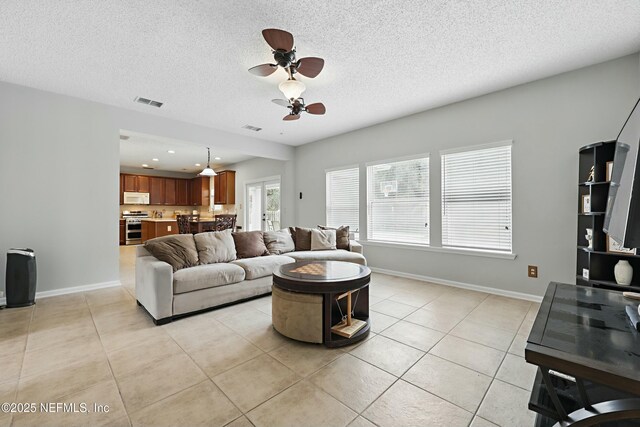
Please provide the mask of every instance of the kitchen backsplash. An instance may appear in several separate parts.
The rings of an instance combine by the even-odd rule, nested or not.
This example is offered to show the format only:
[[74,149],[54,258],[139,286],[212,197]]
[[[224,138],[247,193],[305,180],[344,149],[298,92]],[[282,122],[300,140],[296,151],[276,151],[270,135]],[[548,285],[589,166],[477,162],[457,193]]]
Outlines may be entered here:
[[198,210],[202,217],[211,217],[217,214],[236,214],[236,209],[235,205],[217,205],[215,211],[210,211],[208,206],[168,206],[146,205],[120,205],[120,217],[123,211],[148,211],[150,216],[152,216],[153,211],[162,212],[162,218],[174,218],[178,210],[181,214],[189,214],[194,210]]

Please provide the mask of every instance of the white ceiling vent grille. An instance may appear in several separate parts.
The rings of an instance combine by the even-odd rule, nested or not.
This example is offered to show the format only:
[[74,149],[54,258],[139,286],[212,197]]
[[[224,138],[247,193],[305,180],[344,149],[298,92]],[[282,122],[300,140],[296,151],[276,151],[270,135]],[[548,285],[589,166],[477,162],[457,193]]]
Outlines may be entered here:
[[136,97],[134,101],[143,104],[151,106],[158,108],[159,108],[164,104],[161,102],[152,100],[142,97]]
[[127,141],[125,140],[129,140],[130,136],[126,135],[120,135],[120,140]]
[[261,130],[262,130],[262,128],[253,126],[251,125],[245,125],[241,127],[244,129],[246,129],[257,132]]

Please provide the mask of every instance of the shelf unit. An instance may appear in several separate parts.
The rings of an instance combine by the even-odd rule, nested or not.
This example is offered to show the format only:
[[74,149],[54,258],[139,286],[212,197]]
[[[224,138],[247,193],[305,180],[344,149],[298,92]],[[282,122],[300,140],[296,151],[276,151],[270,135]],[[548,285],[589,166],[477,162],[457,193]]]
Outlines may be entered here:
[[[606,141],[592,144],[583,147],[579,150],[578,209],[576,284],[621,291],[626,290],[640,292],[640,274],[635,274],[631,286],[617,285],[614,276],[614,267],[619,260],[624,259],[628,260],[636,272],[640,272],[640,255],[607,252],[607,237],[603,230],[606,207],[610,183],[606,181],[606,162],[613,161],[616,141]],[[583,195],[589,195],[591,199],[591,212],[582,212],[582,199]],[[589,244],[585,236],[587,228],[591,228],[593,232],[593,247],[589,249]],[[587,182],[590,171],[594,166],[594,178],[592,182]],[[582,273],[585,268],[589,270],[589,280],[584,279]]]

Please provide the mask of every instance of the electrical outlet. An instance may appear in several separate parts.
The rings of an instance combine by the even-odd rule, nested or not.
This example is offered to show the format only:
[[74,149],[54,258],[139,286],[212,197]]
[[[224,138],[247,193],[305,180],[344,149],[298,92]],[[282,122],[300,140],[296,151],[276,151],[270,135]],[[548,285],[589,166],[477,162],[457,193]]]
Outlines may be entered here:
[[170,232],[172,231],[172,227],[170,224],[167,228],[167,231]]
[[533,278],[537,278],[538,276],[538,268],[537,266],[529,265],[528,268],[528,277]]

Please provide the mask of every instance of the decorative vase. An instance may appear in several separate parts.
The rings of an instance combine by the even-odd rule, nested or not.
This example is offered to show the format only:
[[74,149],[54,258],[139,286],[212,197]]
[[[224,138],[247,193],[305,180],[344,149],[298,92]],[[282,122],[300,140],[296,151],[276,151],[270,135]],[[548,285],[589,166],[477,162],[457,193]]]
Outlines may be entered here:
[[614,266],[614,273],[616,281],[619,285],[630,285],[633,275],[633,269],[627,260],[621,260]]

